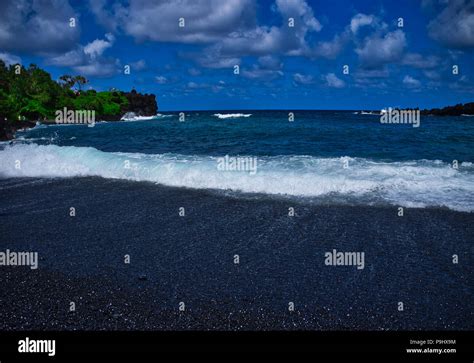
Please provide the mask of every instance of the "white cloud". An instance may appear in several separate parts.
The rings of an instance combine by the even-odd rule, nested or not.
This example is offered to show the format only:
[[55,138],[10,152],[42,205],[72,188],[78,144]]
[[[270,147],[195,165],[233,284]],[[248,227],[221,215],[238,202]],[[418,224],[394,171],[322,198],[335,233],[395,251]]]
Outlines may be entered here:
[[0,52],[0,59],[3,60],[6,65],[21,64],[21,58],[17,56],[8,53],[2,52]]
[[97,39],[88,44],[84,46],[84,53],[88,55],[93,59],[94,59],[99,56],[101,56],[106,49],[112,47],[113,44],[115,40],[115,37],[110,33],[106,33],[105,36],[106,40],[101,39]]
[[[70,5],[68,1],[38,1],[16,0],[14,1],[0,1],[0,48],[3,51],[9,51],[42,54],[55,54],[69,50],[74,48],[79,38],[80,29],[79,19]],[[76,22],[76,26],[72,28],[69,24],[70,18],[75,18]]]
[[345,31],[344,33],[337,35],[330,41],[325,41],[319,42],[313,51],[314,55],[330,59],[334,59],[340,54],[348,40],[349,40],[348,35]]
[[111,47],[115,40],[114,36],[111,34],[105,34],[105,40],[97,39],[83,46],[79,45],[74,49],[64,54],[47,59],[47,63],[52,65],[64,67],[70,67],[77,72],[85,76],[108,77],[118,73],[119,72],[118,67],[120,62],[116,59],[103,57],[105,50]]
[[383,68],[385,69],[363,69],[357,70],[355,74],[355,78],[371,78],[369,79],[385,78],[389,77],[389,73],[387,69]]
[[89,0],[89,6],[90,10],[96,17],[97,22],[103,26],[110,31],[116,31],[118,26],[118,20],[122,17],[121,15],[125,9],[124,9],[122,5],[115,3],[111,6],[107,4],[107,0]]
[[[152,2],[145,0],[133,0],[126,6],[116,6],[111,12],[103,1],[94,7],[93,11],[100,22],[107,23],[112,28],[120,27],[129,35],[140,41],[147,40],[166,42],[195,43],[204,43],[215,42],[233,31],[252,27],[255,23],[255,12],[253,0],[189,0]],[[184,18],[184,27],[179,26],[179,18]],[[114,20],[105,20],[110,17]]]
[[204,88],[208,86],[205,84],[199,84],[195,82],[189,82],[188,81],[187,88],[194,89]]
[[130,64],[132,69],[136,71],[140,71],[145,69],[146,68],[146,64],[145,60],[142,59],[135,62],[133,62]]
[[342,88],[345,86],[345,82],[337,77],[334,73],[329,73],[326,75],[322,77],[325,79],[327,86],[334,88]]
[[164,84],[168,83],[168,79],[166,77],[162,76],[157,76],[156,75],[155,80],[158,84]]
[[260,67],[256,65],[255,65],[250,69],[243,69],[242,71],[242,75],[243,77],[256,80],[257,79],[265,80],[266,81],[270,81],[280,77],[283,76],[283,72],[279,70],[263,69]]
[[[305,31],[309,30],[318,32],[323,28],[319,21],[315,18],[312,10],[305,0],[276,0],[277,8],[286,22],[288,18],[295,18],[295,27],[297,28],[301,26]],[[303,23],[300,26],[300,20]]]
[[[256,16],[254,0],[233,0],[229,1],[215,0],[193,0],[189,8],[196,8],[196,13],[189,19],[183,14],[188,10],[184,10],[175,2],[171,2],[165,6],[161,3],[160,8],[164,6],[167,11],[181,15],[166,16],[168,22],[175,19],[168,29],[156,29],[163,14],[158,14],[155,7],[148,8],[144,18],[130,23],[130,15],[126,24],[132,23],[131,27],[137,27],[144,28],[145,39],[149,39],[157,41],[170,41],[192,43],[211,43],[199,54],[187,55],[192,57],[202,66],[208,68],[229,68],[240,63],[240,59],[244,56],[259,56],[282,55],[298,56],[308,54],[310,49],[306,38],[309,33],[320,31],[322,27],[320,23],[314,16],[312,9],[305,0],[276,0],[273,10],[281,16],[282,26],[258,26]],[[180,30],[177,26],[177,19],[181,16],[185,18],[186,26]],[[294,27],[288,27],[288,21],[289,17],[294,18]],[[201,11],[206,14],[193,21]],[[133,2],[129,10],[129,15],[134,12]],[[147,20],[148,13],[154,14],[153,19]],[[188,4],[188,0],[183,0],[183,5]],[[128,33],[137,34],[128,28]],[[198,25],[202,32],[197,29]]]
[[403,84],[404,84],[411,88],[416,88],[420,87],[421,83],[421,82],[412,77],[408,75],[406,75],[403,80]]
[[365,39],[362,45],[355,49],[363,66],[369,68],[376,68],[386,63],[389,63],[397,61],[401,59],[406,43],[405,33],[401,30],[396,30],[386,34],[383,36],[377,33]]
[[351,19],[350,26],[351,31],[355,34],[357,33],[359,28],[365,26],[373,24],[375,21],[375,17],[372,15],[368,15],[360,13],[356,15]]
[[85,76],[98,77],[109,77],[113,75],[118,73],[118,71],[116,63],[112,62],[103,63],[99,62],[93,62],[91,63],[74,67],[74,69],[80,74]]
[[474,47],[474,0],[452,0],[446,2],[447,6],[437,17],[428,24],[428,34],[434,39],[448,47],[457,48],[467,48]]
[[295,73],[293,76],[293,81],[294,79],[295,83],[307,85],[314,83],[314,77],[310,75],[304,75],[299,73]]
[[277,57],[273,56],[264,56],[258,58],[258,63],[253,65],[251,69],[242,69],[242,75],[247,78],[252,79],[260,79],[266,81],[270,81],[283,76],[282,70],[283,65]]
[[432,70],[424,70],[423,72],[427,78],[431,79],[432,80],[437,80],[441,79],[441,74],[440,76],[439,72]]
[[421,54],[415,53],[409,53],[404,56],[404,57],[401,64],[411,66],[415,68],[426,69],[434,68],[438,66],[439,62],[440,61],[438,57],[434,56],[422,56]]
[[268,69],[277,70],[281,69],[283,65],[279,58],[271,55],[266,55],[268,56],[263,56],[258,58],[258,62],[262,68]]
[[199,54],[193,54],[192,57],[194,59],[202,66],[208,68],[213,68],[217,69],[224,68],[231,68],[241,63],[240,57],[230,57],[221,55],[221,50],[219,46],[212,46],[206,48]]
[[369,15],[358,13],[351,20],[350,24],[345,27],[344,31],[334,35],[333,39],[328,41],[319,41],[315,47],[309,51],[307,55],[313,57],[321,57],[329,59],[334,59],[341,53],[348,42],[352,40],[357,43],[357,37],[359,29],[366,26],[369,26],[374,29],[379,33],[385,31],[387,27],[387,24],[383,22],[377,17],[373,15]]

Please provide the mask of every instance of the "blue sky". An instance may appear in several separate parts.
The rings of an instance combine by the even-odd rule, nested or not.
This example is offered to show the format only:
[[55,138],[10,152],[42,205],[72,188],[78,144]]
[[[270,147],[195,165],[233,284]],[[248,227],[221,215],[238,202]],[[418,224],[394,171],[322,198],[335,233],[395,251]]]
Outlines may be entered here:
[[[89,87],[99,90],[115,88],[127,91],[133,88],[140,92],[156,94],[160,110],[225,109],[379,109],[387,107],[414,107],[429,108],[474,101],[474,0],[385,0],[305,0],[233,0],[107,1],[103,0],[42,2],[41,1],[2,1],[0,5],[0,57],[8,63],[35,63],[49,71],[55,79],[64,74],[83,74],[89,81]],[[127,64],[131,70],[131,74],[123,74]],[[239,74],[234,74],[234,65],[239,65]],[[184,27],[179,26],[179,18],[184,18]],[[453,75],[453,66],[458,66],[458,73]],[[349,73],[342,72],[347,64]]]

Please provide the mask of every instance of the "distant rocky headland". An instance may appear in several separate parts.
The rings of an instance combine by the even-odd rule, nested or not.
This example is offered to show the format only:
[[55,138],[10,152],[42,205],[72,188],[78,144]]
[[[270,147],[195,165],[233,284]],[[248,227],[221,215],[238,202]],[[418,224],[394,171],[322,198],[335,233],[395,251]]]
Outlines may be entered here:
[[474,102],[469,103],[459,104],[452,106],[448,106],[440,109],[438,108],[421,110],[420,113],[423,115],[448,116],[474,115]]
[[49,73],[33,64],[26,68],[18,64],[8,66],[0,59],[0,140],[8,140],[13,138],[16,131],[20,129],[34,127],[38,121],[42,123],[55,123],[56,114],[58,110],[86,111],[94,111],[95,121],[119,121],[124,114],[131,112],[139,116],[152,116],[157,114],[158,108],[155,95],[151,94],[142,94],[133,89],[130,93],[113,89],[108,91],[99,92],[93,89],[83,90],[83,88],[88,82],[86,77],[65,75],[60,77],[58,81],[52,80]]

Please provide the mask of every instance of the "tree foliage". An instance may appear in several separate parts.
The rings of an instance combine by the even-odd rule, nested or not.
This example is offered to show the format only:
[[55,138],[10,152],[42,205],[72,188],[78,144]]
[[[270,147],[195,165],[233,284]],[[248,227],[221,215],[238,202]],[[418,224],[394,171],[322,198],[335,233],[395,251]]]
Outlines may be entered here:
[[[97,92],[93,90],[82,91],[88,80],[82,76],[62,75],[58,82],[54,81],[49,73],[32,64],[27,68],[20,65],[12,65],[8,66],[0,59],[0,118],[9,120],[9,121],[22,119],[35,120],[54,120],[56,110],[61,110],[65,107],[72,110],[95,110],[96,116],[104,116],[119,115],[128,107],[128,101],[122,92]],[[76,84],[78,90],[72,90]]]

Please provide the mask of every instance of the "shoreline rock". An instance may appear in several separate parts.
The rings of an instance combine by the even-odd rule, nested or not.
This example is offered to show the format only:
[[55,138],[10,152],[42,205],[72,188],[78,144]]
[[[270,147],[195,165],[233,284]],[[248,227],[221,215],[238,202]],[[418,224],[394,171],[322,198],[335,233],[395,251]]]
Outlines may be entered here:
[[17,131],[22,129],[35,127],[36,122],[27,120],[17,121],[12,121],[8,120],[4,117],[0,117],[0,141],[6,141],[14,139],[14,136]]

